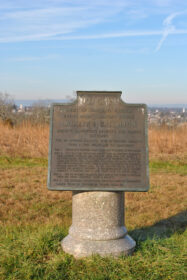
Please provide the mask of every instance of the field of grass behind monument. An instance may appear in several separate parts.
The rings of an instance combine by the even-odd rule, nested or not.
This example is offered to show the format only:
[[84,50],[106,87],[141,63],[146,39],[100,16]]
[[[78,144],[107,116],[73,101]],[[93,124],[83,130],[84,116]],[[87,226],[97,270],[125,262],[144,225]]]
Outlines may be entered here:
[[175,129],[161,128],[151,128],[149,132],[150,166],[150,175],[151,187],[149,193],[126,193],[126,224],[130,235],[137,241],[137,246],[133,256],[114,258],[102,258],[98,256],[81,260],[76,260],[62,251],[60,243],[63,237],[67,235],[68,229],[71,224],[71,192],[48,192],[46,186],[47,170],[48,132],[48,125],[33,126],[28,123],[19,127],[11,128],[0,125],[0,280],[51,279],[90,279],[94,280],[123,279],[169,279],[185,279],[187,268],[186,264],[187,254],[187,232],[186,228],[187,220],[187,126]]
[[[8,126],[4,125],[0,121],[0,156],[4,155],[12,157],[42,158],[41,157],[47,158],[48,152],[49,129],[49,125],[43,124],[33,125],[32,123],[26,122],[12,128]],[[163,126],[164,127],[153,127],[149,129],[149,146],[150,158],[169,159],[183,159],[187,157],[187,124],[176,128]]]

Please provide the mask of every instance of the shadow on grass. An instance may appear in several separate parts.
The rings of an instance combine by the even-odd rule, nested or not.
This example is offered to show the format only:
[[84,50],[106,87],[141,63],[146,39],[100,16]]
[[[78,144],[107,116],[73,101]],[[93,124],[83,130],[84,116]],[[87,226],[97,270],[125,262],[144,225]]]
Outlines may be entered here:
[[180,233],[184,232],[187,226],[187,211],[183,211],[171,217],[170,218],[161,220],[153,225],[148,227],[143,227],[129,232],[130,236],[136,240],[137,241],[144,241],[148,239],[157,239],[169,237],[176,232]]

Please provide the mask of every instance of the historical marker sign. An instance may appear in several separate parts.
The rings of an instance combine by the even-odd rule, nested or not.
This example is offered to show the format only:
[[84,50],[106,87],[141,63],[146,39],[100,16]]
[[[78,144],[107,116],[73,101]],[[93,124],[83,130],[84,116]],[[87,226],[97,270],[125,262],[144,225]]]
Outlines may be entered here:
[[122,92],[96,92],[78,91],[76,102],[69,104],[53,104],[51,111],[51,127],[49,161],[48,188],[51,190],[83,190],[90,191],[94,190],[103,191],[147,191],[149,187],[148,164],[147,122],[147,112],[146,105],[142,104],[125,104],[120,97]]

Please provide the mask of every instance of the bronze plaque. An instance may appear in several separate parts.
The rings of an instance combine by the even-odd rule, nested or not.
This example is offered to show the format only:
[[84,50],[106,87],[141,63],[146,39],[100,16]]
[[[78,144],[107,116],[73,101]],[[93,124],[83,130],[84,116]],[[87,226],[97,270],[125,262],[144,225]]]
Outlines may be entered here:
[[120,97],[122,92],[88,92],[78,91],[76,102],[69,104],[53,104],[51,111],[50,144],[49,159],[48,188],[51,190],[81,190],[90,191],[94,190],[103,191],[147,191],[149,187],[148,160],[147,125],[147,112],[146,105],[142,104],[125,104]]

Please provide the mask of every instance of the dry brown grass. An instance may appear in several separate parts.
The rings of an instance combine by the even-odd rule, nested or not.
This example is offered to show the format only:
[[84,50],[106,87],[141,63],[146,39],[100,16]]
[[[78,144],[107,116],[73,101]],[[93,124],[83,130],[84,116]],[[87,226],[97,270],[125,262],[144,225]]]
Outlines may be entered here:
[[187,158],[187,124],[184,125],[179,127],[172,128],[164,127],[160,127],[150,128],[149,131],[149,146],[150,158],[167,159],[179,159],[183,160]]
[[145,226],[149,226],[161,220],[166,219],[179,213],[186,210],[187,206],[187,185],[186,176],[180,175],[181,174],[163,173],[158,172],[151,174],[150,179],[150,183],[151,187],[149,192],[143,193],[126,193],[127,201],[126,205],[128,210],[127,213],[127,220],[129,224],[128,228],[136,225],[136,227],[141,227],[142,223]]
[[25,123],[21,125],[12,128],[9,126],[0,123],[0,155],[5,155],[13,157],[27,157],[34,158],[47,157],[48,151],[49,128],[49,126],[45,124],[41,125],[34,125],[34,126],[30,123]]
[[[5,155],[13,157],[23,157],[38,158],[43,157],[47,158],[48,153],[49,125],[36,125],[34,126],[29,123],[24,123],[23,125],[12,128],[1,123],[0,124],[0,155]],[[149,130],[149,145],[150,159],[185,159],[187,156],[187,125],[176,128],[169,128],[165,127],[151,128]]]
[[46,223],[50,221],[58,224],[63,221],[64,225],[69,225],[71,218],[71,192],[53,192],[47,190],[47,168],[43,167],[14,167],[16,168],[4,169],[0,170],[0,224],[13,224],[17,225],[35,223],[35,224]]
[[[18,225],[28,225],[31,223],[38,225],[52,223],[66,226],[70,226],[71,222],[71,192],[66,192],[48,191],[46,185],[47,171],[45,167],[35,167],[31,168],[27,167],[19,167],[0,170],[0,224],[9,225],[13,224]],[[163,219],[166,219],[179,213],[185,211],[187,204],[186,177],[179,174],[158,173],[160,172],[151,174],[151,188],[149,192],[145,193],[126,193],[126,216],[127,228],[130,230],[144,226],[150,226]]]

